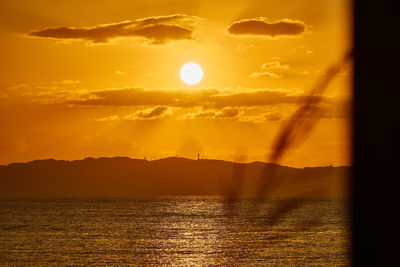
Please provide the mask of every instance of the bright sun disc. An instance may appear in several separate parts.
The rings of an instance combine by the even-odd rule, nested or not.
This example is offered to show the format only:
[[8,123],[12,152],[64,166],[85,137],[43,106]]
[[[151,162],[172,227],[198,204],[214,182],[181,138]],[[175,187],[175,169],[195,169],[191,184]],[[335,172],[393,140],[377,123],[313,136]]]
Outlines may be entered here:
[[191,62],[183,65],[180,71],[180,76],[183,82],[189,85],[193,85],[196,84],[201,81],[201,80],[203,76],[203,71],[201,67],[196,63]]

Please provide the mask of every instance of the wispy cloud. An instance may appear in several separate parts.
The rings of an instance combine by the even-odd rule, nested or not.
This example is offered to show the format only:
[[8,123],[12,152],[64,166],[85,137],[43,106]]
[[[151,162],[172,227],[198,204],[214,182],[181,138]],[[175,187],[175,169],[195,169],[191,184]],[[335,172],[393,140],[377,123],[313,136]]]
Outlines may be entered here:
[[290,69],[288,64],[281,64],[281,62],[277,61],[270,61],[272,62],[267,62],[263,64],[262,63],[261,69],[265,71],[258,72],[254,72],[249,75],[251,78],[255,78],[266,77],[268,78],[279,79],[283,77],[283,75],[275,72],[278,71]]
[[289,69],[289,65],[287,64],[282,64],[278,61],[270,61],[272,62],[267,62],[262,65],[261,68],[264,69]]
[[201,110],[197,112],[191,112],[186,114],[181,118],[186,119],[235,119],[238,117],[239,113],[239,109],[237,108],[224,108],[220,110],[216,109],[211,109]]
[[116,75],[126,75],[127,73],[123,71],[117,70],[115,72]]
[[94,121],[101,122],[105,122],[116,121],[120,120],[119,116],[117,115],[112,115],[110,116],[104,117],[102,118],[94,119]]
[[254,72],[250,74],[250,77],[253,78],[267,77],[269,78],[278,79],[282,78],[282,75],[280,75],[276,73],[268,71],[263,71],[265,72]]
[[126,120],[137,120],[156,119],[160,119],[162,118],[169,113],[169,108],[164,106],[157,106],[159,107],[151,108],[147,108],[143,110],[139,110],[134,113],[128,115],[123,118]]
[[200,106],[207,107],[216,107],[220,108],[225,107],[256,106],[283,104],[296,104],[307,96],[291,93],[290,91],[266,89],[252,89],[245,92],[233,93],[223,93],[219,90],[215,89],[200,89],[195,91],[181,90],[172,90],[168,91],[162,90],[147,90],[143,88],[125,88],[123,89],[118,89],[89,92],[82,95],[77,95],[75,99],[65,101],[66,104],[100,106],[152,106],[157,105],[161,106],[192,107]]

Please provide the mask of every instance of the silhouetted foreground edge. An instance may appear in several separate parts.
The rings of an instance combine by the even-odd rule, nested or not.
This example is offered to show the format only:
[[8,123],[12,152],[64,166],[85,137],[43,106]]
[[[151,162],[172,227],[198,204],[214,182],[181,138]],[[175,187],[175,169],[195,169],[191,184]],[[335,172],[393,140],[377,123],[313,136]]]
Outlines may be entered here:
[[399,72],[400,46],[398,20],[399,1],[388,0],[378,1],[368,1],[358,0],[354,2],[355,28],[355,62],[354,118],[354,136],[353,140],[354,148],[353,203],[353,266],[399,266],[399,255],[399,232],[400,218],[397,213],[399,200],[398,174],[400,144],[399,140],[400,134],[400,107]]

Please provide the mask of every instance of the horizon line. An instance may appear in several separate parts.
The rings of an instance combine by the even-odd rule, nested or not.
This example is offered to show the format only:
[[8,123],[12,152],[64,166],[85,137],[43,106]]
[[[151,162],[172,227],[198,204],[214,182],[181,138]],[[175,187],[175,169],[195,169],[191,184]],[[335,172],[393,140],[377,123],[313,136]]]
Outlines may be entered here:
[[311,168],[330,167],[334,168],[343,167],[351,167],[354,165],[339,165],[335,166],[331,164],[323,166],[311,166],[295,167],[286,165],[282,165],[278,163],[274,163],[262,161],[257,161],[259,160],[248,162],[239,162],[227,160],[211,158],[198,158],[196,159],[176,156],[172,156],[163,158],[151,159],[147,159],[146,157],[142,158],[132,158],[128,156],[124,156],[102,157],[89,157],[91,156],[80,159],[76,159],[70,160],[64,159],[46,158],[30,160],[22,162],[13,162],[5,164],[0,164],[0,167],[5,167],[9,166],[13,164],[26,164],[37,161],[44,161],[48,160],[61,161],[69,162],[89,160],[91,159],[95,160],[104,159],[114,159],[121,158],[119,159],[140,160],[150,162],[171,159],[182,159],[194,161],[202,161],[200,160],[207,161],[205,160],[214,161],[218,161],[231,163],[238,164],[250,164],[257,163],[277,165],[284,167],[286,167],[298,169]]

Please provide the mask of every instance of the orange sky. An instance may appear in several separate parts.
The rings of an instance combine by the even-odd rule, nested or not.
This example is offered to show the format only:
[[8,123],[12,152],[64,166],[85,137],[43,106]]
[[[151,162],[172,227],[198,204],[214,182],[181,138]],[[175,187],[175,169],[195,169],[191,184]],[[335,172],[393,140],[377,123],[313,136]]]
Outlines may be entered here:
[[[6,0],[0,3],[0,41],[1,45],[0,84],[0,164],[46,158],[69,159],[106,156],[124,156],[152,159],[172,156],[197,157],[197,152],[206,158],[248,161],[265,161],[278,128],[295,111],[314,83],[330,65],[339,61],[352,45],[351,4],[346,0],[252,1],[121,1],[43,1]],[[351,165],[350,137],[351,123],[350,113],[352,69],[350,65],[344,68],[329,87],[321,104],[322,112],[309,119],[321,118],[317,126],[306,142],[285,154],[281,163],[289,166]],[[197,62],[204,70],[203,81],[193,86],[184,84],[179,77],[180,66],[189,61]]]

